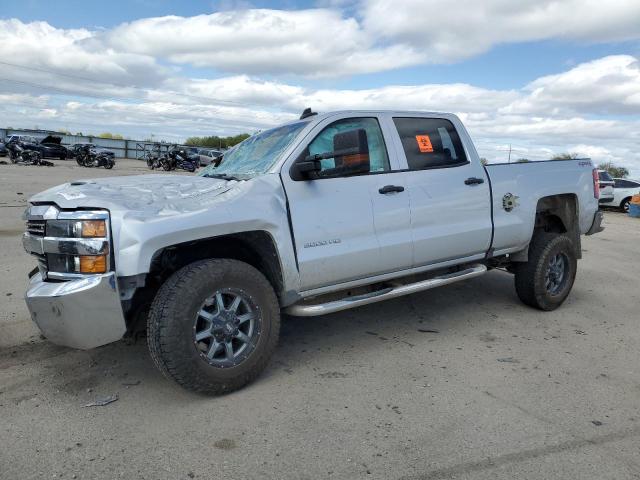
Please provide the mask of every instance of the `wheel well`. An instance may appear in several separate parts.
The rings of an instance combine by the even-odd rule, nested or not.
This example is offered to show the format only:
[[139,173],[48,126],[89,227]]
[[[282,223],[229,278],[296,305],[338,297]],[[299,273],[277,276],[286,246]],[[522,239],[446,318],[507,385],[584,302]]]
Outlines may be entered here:
[[577,228],[577,205],[576,196],[572,194],[561,194],[541,198],[538,202],[536,208],[535,228],[538,228],[548,232],[559,233],[567,233]]
[[[135,278],[127,296],[130,299],[123,301],[129,334],[134,334],[145,329],[146,323],[146,313],[158,289],[174,272],[191,263],[201,260],[212,258],[227,258],[242,261],[251,265],[262,273],[272,285],[277,296],[280,300],[284,290],[284,282],[278,253],[273,239],[270,234],[264,231],[251,231],[196,240],[166,247],[158,251],[153,255],[149,273],[142,279]],[[121,294],[125,282],[121,282]]]
[[173,273],[186,265],[196,261],[211,258],[228,258],[242,261],[251,265],[265,275],[279,296],[283,289],[283,278],[278,253],[271,235],[264,231],[250,231],[187,242],[167,247],[155,253],[152,259],[149,275],[160,279],[161,283]]
[[559,233],[566,234],[571,240],[575,246],[577,258],[581,258],[581,243],[578,210],[578,202],[575,194],[559,194],[541,198],[538,202],[536,208],[536,212],[535,229],[540,228],[547,232]]
[[[573,194],[559,194],[540,198],[537,203],[536,208],[534,230],[531,237],[538,231],[565,234],[570,238],[576,249],[576,254],[577,258],[581,258],[581,248],[580,231],[578,217],[578,206],[577,197]],[[511,256],[511,260],[515,262],[524,262],[528,261],[528,248]]]
[[628,196],[624,198],[623,198],[621,202],[620,203],[620,208],[622,208],[623,204],[627,201],[631,200],[632,196]]

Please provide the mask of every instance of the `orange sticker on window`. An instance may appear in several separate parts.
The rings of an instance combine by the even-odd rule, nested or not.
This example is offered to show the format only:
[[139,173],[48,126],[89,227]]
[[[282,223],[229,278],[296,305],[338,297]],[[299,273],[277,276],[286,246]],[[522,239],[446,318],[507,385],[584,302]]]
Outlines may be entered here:
[[429,135],[416,135],[416,141],[417,141],[420,152],[424,153],[428,153],[433,152],[433,148]]

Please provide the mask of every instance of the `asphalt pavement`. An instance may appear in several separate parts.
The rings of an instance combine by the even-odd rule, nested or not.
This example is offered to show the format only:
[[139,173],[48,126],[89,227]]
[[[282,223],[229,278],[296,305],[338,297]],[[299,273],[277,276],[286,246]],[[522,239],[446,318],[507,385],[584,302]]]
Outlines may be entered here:
[[[70,350],[42,341],[30,321],[22,297],[32,260],[20,249],[21,215],[28,195],[73,178],[147,172],[143,164],[122,160],[113,171],[89,170],[61,162],[49,169],[0,165],[0,475],[2,479],[78,478],[177,479],[201,478],[258,479],[529,479],[572,478],[604,480],[640,478],[640,300],[640,221],[616,212],[606,212],[606,231],[583,239],[584,252],[573,291],[562,308],[545,314],[522,305],[515,296],[512,276],[498,270],[466,282],[323,317],[284,319],[280,344],[268,370],[252,385],[224,397],[210,398],[184,391],[163,377],[153,366],[143,341],[132,345],[121,342],[89,351]],[[107,398],[113,402],[103,406],[84,406]]]

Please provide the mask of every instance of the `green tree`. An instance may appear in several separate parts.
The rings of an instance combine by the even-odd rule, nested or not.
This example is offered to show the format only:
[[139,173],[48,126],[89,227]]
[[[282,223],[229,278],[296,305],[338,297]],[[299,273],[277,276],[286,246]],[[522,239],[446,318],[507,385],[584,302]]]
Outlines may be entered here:
[[578,154],[576,153],[563,153],[555,155],[550,159],[553,160],[570,160],[578,158]]
[[114,139],[121,140],[125,138],[122,135],[118,134],[113,134],[109,132],[105,132],[98,135],[96,135],[100,138],[109,139]]
[[612,177],[617,178],[624,178],[628,177],[629,173],[628,168],[622,167],[617,166],[610,161],[608,162],[602,163],[598,165],[599,169],[607,171]]
[[224,149],[229,148],[241,142],[251,135],[244,133],[239,135],[224,137],[215,136],[195,137],[190,137],[186,139],[185,144],[192,146],[197,146],[213,148],[220,148]]
[[528,163],[532,161],[526,158],[520,158],[516,160],[515,163]]

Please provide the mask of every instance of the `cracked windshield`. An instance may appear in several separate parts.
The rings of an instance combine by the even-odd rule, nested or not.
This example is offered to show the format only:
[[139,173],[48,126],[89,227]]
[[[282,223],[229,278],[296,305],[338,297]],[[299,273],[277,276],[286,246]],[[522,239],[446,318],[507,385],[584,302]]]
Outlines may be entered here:
[[198,174],[204,177],[246,179],[264,173],[270,168],[301,130],[306,126],[308,122],[297,122],[268,130],[248,138],[224,154],[221,162],[217,167],[213,163]]

